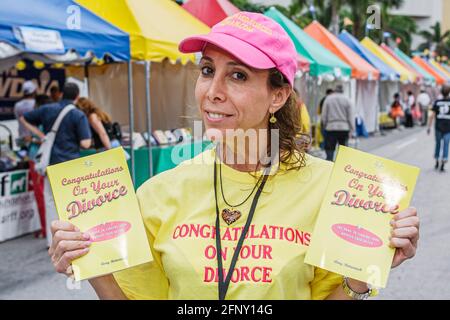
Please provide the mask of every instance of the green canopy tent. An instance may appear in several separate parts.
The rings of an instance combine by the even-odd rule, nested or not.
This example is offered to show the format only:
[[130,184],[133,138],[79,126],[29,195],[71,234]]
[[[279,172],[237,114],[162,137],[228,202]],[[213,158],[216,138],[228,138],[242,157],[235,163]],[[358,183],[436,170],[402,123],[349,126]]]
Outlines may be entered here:
[[289,35],[294,43],[298,53],[304,57],[311,61],[310,68],[310,76],[318,76],[327,74],[331,74],[337,78],[345,77],[349,78],[351,74],[351,67],[344,62],[314,39],[307,34],[298,26],[275,8],[273,6],[265,12],[265,15],[273,19],[281,25]]
[[435,85],[436,81],[434,77],[424,69],[417,64],[412,59],[399,49],[395,47],[394,51],[401,60],[410,66],[424,77],[424,81],[426,85]]
[[318,98],[322,95],[325,88],[320,88],[323,80],[329,82],[336,81],[348,81],[351,76],[351,67],[340,59],[334,54],[323,46],[317,41],[311,37],[298,26],[275,8],[271,6],[264,14],[279,23],[288,34],[292,40],[298,53],[310,62],[310,66],[309,77],[306,77],[307,89],[306,96],[300,87],[300,92],[314,120],[317,114]]

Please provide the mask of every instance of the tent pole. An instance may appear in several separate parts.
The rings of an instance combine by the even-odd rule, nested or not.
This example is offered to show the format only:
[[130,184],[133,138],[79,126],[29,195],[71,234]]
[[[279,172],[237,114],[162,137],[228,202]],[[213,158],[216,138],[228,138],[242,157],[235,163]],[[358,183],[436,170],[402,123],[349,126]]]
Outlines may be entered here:
[[135,165],[133,137],[134,127],[134,115],[133,94],[133,90],[132,69],[132,60],[128,61],[128,87],[129,109],[129,127],[130,141],[131,163],[131,175],[133,183],[135,183]]
[[152,151],[151,138],[150,140],[152,129],[151,109],[150,88],[150,70],[151,62],[149,61],[145,61],[145,69],[146,89],[145,87],[146,93],[145,92],[146,98],[146,103],[147,123],[148,145],[148,151],[149,173],[149,177],[150,179],[153,175],[153,164]]
[[89,99],[89,74],[88,63],[85,63],[84,68],[84,84],[86,92],[86,95]]

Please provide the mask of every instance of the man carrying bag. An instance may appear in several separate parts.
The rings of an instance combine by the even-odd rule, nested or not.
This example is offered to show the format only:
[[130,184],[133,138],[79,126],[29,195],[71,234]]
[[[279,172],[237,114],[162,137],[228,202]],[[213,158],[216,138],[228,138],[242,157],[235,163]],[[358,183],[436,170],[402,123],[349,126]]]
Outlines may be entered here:
[[[63,89],[63,97],[60,102],[44,105],[37,109],[23,115],[20,120],[27,128],[42,139],[43,143],[38,153],[36,163],[37,171],[44,175],[46,166],[74,159],[80,157],[80,148],[89,148],[91,144],[91,134],[88,121],[84,113],[76,108],[74,104],[79,95],[79,89],[77,85],[73,83],[66,83]],[[47,239],[48,247],[51,242],[50,222],[58,219],[50,186],[46,176],[45,178],[44,195],[46,207],[46,219]],[[40,125],[43,125],[44,134],[36,127]]]

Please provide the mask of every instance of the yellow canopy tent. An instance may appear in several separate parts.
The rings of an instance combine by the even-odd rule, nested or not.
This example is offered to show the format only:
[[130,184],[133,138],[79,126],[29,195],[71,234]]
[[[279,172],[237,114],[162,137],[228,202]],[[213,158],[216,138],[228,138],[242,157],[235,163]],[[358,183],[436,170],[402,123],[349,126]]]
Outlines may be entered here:
[[[185,65],[188,61],[195,62],[194,54],[186,55],[178,51],[178,45],[180,41],[191,35],[208,33],[211,29],[173,1],[167,0],[76,0],[76,2],[122,30],[130,35],[131,58],[145,63],[133,63],[129,61],[127,70],[121,65],[114,65],[108,68],[96,68],[88,73],[94,76],[90,84],[92,88],[92,98],[101,106],[112,113],[113,118],[120,119],[125,123],[123,108],[126,99],[122,89],[127,73],[128,83],[128,92],[130,147],[133,151],[135,123],[137,130],[142,131],[146,126],[148,137],[152,136],[152,124],[160,124],[164,122],[165,129],[179,127],[176,121],[181,118],[187,116],[184,104],[188,104],[193,92],[190,87],[192,82],[188,77],[192,72],[192,66],[187,65],[181,70],[175,71],[179,66],[170,64],[178,61]],[[150,142],[148,142],[149,176],[153,175],[152,169],[153,163]],[[134,181],[134,152],[131,152],[131,170]],[[150,62],[161,62],[153,66],[150,73]],[[150,96],[150,85],[157,94]],[[167,117],[170,113],[172,120],[168,124]],[[136,81],[136,86],[133,86],[133,77]],[[150,76],[157,72],[157,77]],[[152,109],[156,111],[153,118]]]
[[400,76],[400,81],[405,82],[409,81],[410,82],[416,82],[416,75],[411,72],[397,61],[391,56],[383,49],[368,37],[366,37],[360,42],[364,47],[370,51],[385,63],[395,70]]
[[183,64],[190,60],[194,62],[194,55],[189,55],[183,54],[178,51],[178,45],[181,40],[190,35],[209,33],[209,27],[188,12],[173,1],[169,0],[94,0],[76,0],[78,3],[129,34],[131,47],[131,57],[136,60],[154,61],[159,62],[168,57],[172,62],[180,60]]
[[449,79],[450,79],[450,72],[448,71],[443,67],[436,61],[432,59],[431,58],[429,62],[444,75]]

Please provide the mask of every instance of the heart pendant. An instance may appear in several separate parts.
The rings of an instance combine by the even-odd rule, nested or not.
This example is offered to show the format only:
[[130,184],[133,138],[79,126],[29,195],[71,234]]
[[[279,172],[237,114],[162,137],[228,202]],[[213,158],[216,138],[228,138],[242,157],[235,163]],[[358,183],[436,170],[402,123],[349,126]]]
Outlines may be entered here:
[[237,210],[223,209],[222,212],[222,217],[225,222],[229,225],[230,225],[236,221],[241,217],[241,212]]

